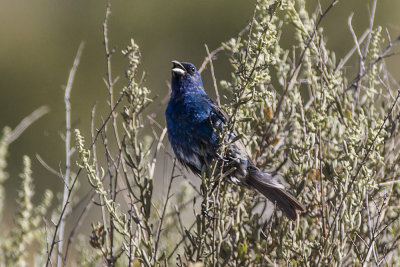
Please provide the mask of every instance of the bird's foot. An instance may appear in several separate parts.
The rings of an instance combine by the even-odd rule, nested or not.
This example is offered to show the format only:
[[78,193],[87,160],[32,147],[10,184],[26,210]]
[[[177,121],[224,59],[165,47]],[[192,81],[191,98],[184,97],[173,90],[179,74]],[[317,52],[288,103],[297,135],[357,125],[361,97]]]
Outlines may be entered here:
[[213,185],[209,194],[210,195],[212,195],[219,184],[219,180],[215,181]]
[[208,208],[208,203],[213,202],[207,199],[204,199],[201,205],[201,207],[202,215],[210,219],[217,219],[217,218],[213,216],[209,213],[208,214],[208,210],[211,208]]
[[224,162],[229,162],[229,159],[227,159],[223,157],[222,156],[221,154],[217,153],[216,152],[216,157],[220,160]]

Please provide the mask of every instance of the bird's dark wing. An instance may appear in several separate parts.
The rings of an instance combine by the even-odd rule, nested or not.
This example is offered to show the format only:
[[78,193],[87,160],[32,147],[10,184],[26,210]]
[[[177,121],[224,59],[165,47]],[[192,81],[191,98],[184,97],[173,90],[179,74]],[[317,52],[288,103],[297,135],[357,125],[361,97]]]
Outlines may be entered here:
[[[194,134],[192,136],[193,140],[192,147],[193,151],[198,157],[202,165],[202,166],[211,164],[212,160],[217,156],[218,150],[220,146],[220,140],[218,131],[222,129],[223,124],[227,123],[227,117],[224,111],[206,95],[202,95],[195,98],[197,109],[205,111],[201,114],[208,114],[203,117],[201,121],[197,121],[192,130]],[[189,168],[193,170],[197,168],[187,163],[186,164]],[[201,170],[197,170],[197,173],[201,172]]]
[[227,122],[229,118],[225,111],[221,109],[218,105],[207,96],[206,96],[209,100],[212,107],[212,112],[211,116],[213,120],[219,120],[224,123],[226,123]]

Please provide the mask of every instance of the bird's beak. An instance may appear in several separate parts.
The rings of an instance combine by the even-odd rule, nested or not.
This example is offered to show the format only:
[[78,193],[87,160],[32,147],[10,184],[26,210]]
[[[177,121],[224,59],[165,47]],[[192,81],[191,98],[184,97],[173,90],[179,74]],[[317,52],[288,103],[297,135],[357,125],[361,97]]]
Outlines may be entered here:
[[183,65],[179,62],[175,60],[173,62],[172,60],[173,68],[172,66],[172,71],[173,75],[182,76],[186,75],[186,71]]

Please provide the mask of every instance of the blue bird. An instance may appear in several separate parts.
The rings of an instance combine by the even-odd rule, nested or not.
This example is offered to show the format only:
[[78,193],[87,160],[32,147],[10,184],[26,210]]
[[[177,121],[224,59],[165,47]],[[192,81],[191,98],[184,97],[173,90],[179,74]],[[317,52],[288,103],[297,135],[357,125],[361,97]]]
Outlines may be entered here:
[[[207,95],[204,89],[201,77],[195,66],[191,63],[172,61],[173,65],[172,69],[171,92],[170,99],[165,113],[169,140],[177,159],[184,165],[197,174],[207,173],[208,167],[215,158],[225,162],[224,172],[231,168],[236,168],[227,178],[232,182],[258,191],[275,204],[290,220],[296,220],[298,213],[305,212],[305,207],[286,191],[284,186],[273,180],[272,176],[262,171],[256,167],[248,155],[242,142],[238,140],[229,144],[223,159],[220,153],[221,142],[219,135],[222,126],[227,123],[228,118],[222,110]],[[231,135],[229,141],[235,137]]]

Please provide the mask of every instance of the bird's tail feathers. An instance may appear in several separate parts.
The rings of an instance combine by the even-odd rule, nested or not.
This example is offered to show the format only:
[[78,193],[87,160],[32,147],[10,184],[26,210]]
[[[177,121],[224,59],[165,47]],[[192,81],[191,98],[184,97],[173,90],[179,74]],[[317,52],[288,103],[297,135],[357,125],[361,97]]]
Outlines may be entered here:
[[285,190],[284,186],[274,181],[270,175],[262,172],[256,168],[250,170],[247,179],[247,183],[252,187],[257,190],[276,205],[288,218],[292,220],[297,220],[297,213],[302,213],[306,211],[305,207],[293,196]]

